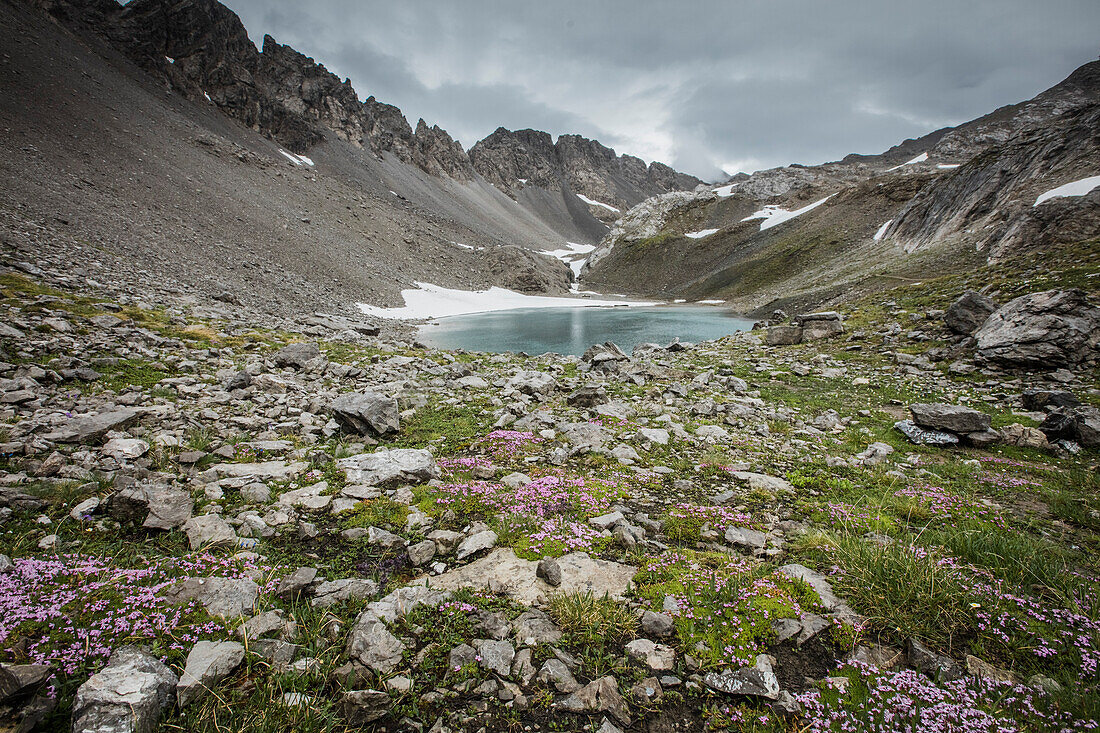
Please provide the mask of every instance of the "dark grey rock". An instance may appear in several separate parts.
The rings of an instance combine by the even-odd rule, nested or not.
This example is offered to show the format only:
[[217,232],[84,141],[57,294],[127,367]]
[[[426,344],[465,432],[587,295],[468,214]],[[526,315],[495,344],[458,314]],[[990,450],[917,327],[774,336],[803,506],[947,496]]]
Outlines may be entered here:
[[895,422],[894,428],[905,435],[911,442],[922,445],[941,446],[955,445],[959,443],[959,437],[953,433],[943,431],[929,430],[920,427],[910,420]]
[[990,416],[976,410],[962,406],[940,403],[916,403],[909,406],[914,422],[919,426],[928,430],[946,431],[958,434],[965,434],[984,431],[990,428],[991,420]]
[[366,436],[384,436],[398,432],[400,428],[399,412],[397,399],[373,392],[343,394],[329,405],[334,418],[349,433]]
[[962,335],[970,335],[982,325],[985,321],[997,308],[997,303],[975,291],[967,291],[954,302],[944,313],[944,321],[946,326],[955,333]]

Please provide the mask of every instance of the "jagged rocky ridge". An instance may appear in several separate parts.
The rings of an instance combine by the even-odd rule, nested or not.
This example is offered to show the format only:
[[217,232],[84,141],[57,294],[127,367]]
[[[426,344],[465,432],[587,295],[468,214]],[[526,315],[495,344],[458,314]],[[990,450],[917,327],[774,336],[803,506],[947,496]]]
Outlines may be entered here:
[[[466,181],[479,174],[514,198],[521,181],[573,198],[578,193],[623,210],[656,193],[692,188],[702,181],[657,162],[648,165],[632,155],[617,156],[614,150],[577,135],[562,135],[555,145],[547,133],[531,130],[512,133],[501,128],[467,152],[444,129],[419,120],[414,130],[398,108],[370,97],[361,102],[349,79],[341,80],[319,63],[266,35],[258,52],[236,14],[215,0],[190,0],[174,3],[163,0],[137,0],[121,6],[111,0],[35,0],[55,17],[74,27],[92,31],[104,37],[146,71],[198,104],[208,100],[248,127],[302,154],[332,133],[348,143],[416,166],[429,174]],[[582,231],[596,238],[603,232],[594,220],[613,222],[616,212],[597,205],[585,205],[578,200],[565,203]],[[530,209],[553,223],[556,217],[537,204]]]

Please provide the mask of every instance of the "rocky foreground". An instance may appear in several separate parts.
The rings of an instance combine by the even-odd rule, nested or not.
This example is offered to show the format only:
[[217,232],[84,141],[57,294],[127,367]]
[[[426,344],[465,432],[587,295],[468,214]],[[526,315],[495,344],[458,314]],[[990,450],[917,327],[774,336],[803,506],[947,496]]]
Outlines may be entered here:
[[370,325],[317,317],[305,334],[202,318],[182,302],[145,303],[105,291],[92,298],[73,280],[7,271],[0,275],[0,633],[2,714],[11,730],[138,731],[507,730],[1080,730],[1099,722],[1100,600],[1096,560],[1100,527],[1097,252],[1093,245],[1047,260],[1048,271],[1029,279],[1009,267],[905,287],[842,308],[699,345],[596,346],[583,356],[447,353],[379,337]]

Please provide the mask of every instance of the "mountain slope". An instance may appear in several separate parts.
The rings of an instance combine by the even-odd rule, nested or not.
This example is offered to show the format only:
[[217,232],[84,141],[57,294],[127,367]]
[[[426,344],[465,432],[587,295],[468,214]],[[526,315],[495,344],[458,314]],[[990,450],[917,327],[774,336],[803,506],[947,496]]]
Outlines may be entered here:
[[241,123],[297,153],[305,153],[332,135],[354,146],[416,166],[432,176],[468,182],[481,174],[566,240],[594,243],[607,231],[604,223],[615,219],[609,208],[584,204],[575,194],[611,197],[620,208],[630,206],[657,192],[693,187],[701,182],[655,162],[647,168],[640,159],[618,155],[597,142],[576,136],[562,136],[553,147],[554,175],[532,179],[531,185],[540,189],[524,197],[515,196],[512,162],[495,155],[494,135],[478,144],[477,173],[470,155],[444,130],[420,120],[414,130],[399,109],[370,97],[361,102],[349,79],[343,81],[306,56],[266,35],[261,50],[255,49],[237,15],[215,0],[134,0],[123,6],[109,0],[34,0],[67,26],[100,36],[168,88],[200,104],[208,101]]
[[961,270],[1027,248],[1085,240],[1100,234],[1100,188],[1087,195],[1052,199],[1036,207],[1036,198],[1046,190],[1100,173],[1100,61],[1080,67],[1068,79],[1026,102],[1003,108],[972,122],[907,141],[878,156],[851,155],[838,162],[815,166],[791,166],[759,172],[711,190],[654,197],[624,215],[590,258],[582,275],[587,287],[613,289],[647,296],[721,298],[744,310],[768,311],[776,304],[791,300],[812,305],[830,303],[854,291]]

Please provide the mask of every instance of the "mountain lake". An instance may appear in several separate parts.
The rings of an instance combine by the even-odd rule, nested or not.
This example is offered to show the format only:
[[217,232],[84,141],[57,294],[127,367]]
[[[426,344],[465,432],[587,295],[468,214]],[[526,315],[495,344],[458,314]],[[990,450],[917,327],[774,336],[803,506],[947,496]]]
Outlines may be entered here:
[[421,327],[418,336],[421,342],[434,348],[490,352],[523,352],[534,355],[549,352],[580,355],[591,345],[612,341],[629,354],[636,344],[648,342],[665,345],[674,340],[691,343],[715,339],[752,328],[754,321],[714,306],[657,306],[653,307],[575,307],[520,309],[441,317]]

